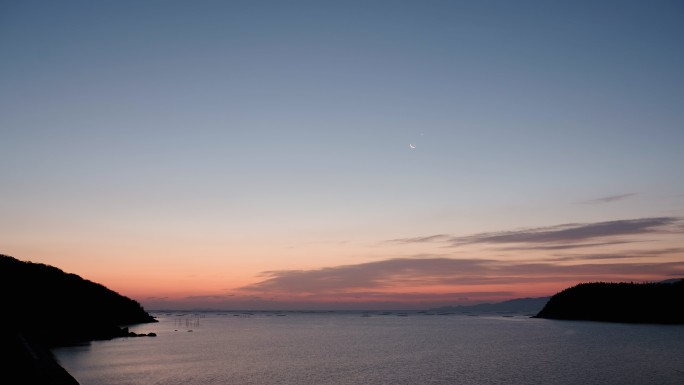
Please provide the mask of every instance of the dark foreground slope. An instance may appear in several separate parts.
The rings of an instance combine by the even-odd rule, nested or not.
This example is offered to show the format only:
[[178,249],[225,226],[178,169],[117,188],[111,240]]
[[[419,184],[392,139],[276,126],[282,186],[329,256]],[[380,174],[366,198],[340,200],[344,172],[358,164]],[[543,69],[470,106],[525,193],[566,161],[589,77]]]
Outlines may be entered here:
[[[112,291],[101,285],[47,265],[21,261],[5,255],[0,255],[0,383],[23,384],[73,384],[77,383],[53,359],[48,348],[64,344],[111,338],[130,335],[122,325],[156,322],[137,302]],[[13,378],[12,382],[5,382],[9,378]]]
[[585,320],[630,323],[684,324],[684,279],[674,283],[584,283],[564,290],[554,295],[536,317],[541,318],[571,320]]
[[0,332],[0,384],[17,385],[79,385],[76,380],[56,362],[51,352],[45,345],[30,341],[21,334],[3,328]]

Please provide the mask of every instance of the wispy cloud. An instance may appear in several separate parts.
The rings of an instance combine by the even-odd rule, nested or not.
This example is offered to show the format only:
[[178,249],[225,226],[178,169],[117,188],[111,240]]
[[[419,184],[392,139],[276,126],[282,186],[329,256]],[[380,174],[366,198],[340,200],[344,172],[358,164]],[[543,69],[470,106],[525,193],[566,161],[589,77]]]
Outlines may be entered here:
[[468,236],[451,238],[451,242],[455,245],[472,244],[497,244],[516,243],[535,244],[558,243],[570,243],[616,236],[646,234],[666,231],[666,227],[677,223],[681,219],[674,217],[657,217],[626,220],[621,220],[584,224],[571,224],[524,230],[493,233],[484,233]]
[[194,300],[224,300],[228,298],[236,296],[233,294],[217,294],[215,295],[199,295],[189,296],[185,297],[185,299]]
[[485,285],[490,284],[509,284],[531,282],[554,282],[560,279],[580,281],[590,279],[606,279],[612,277],[624,279],[649,275],[684,275],[684,261],[678,262],[632,263],[627,262],[578,264],[568,265],[551,262],[522,262],[488,259],[457,259],[443,258],[421,259],[397,258],[381,261],[308,270],[293,270],[271,271],[263,273],[264,280],[240,289],[248,292],[281,293],[312,295],[339,293],[347,293],[403,289],[412,287]]
[[393,239],[385,242],[392,243],[422,243],[437,242],[449,240],[451,236],[444,234],[438,234],[434,235],[417,237],[405,238]]
[[[626,239],[621,236],[632,236],[659,233],[677,233],[684,232],[684,224],[680,217],[654,217],[579,224],[566,224],[521,230],[485,233],[463,236],[453,236],[446,234],[438,234],[425,236],[401,238],[384,241],[391,243],[444,243],[453,246],[459,246],[471,244],[518,244],[514,246],[507,246],[501,250],[524,250],[529,249],[556,250],[615,245],[638,242],[638,239]],[[622,237],[619,239],[608,239],[612,237]]]
[[313,293],[343,291],[358,289],[364,290],[394,287],[399,285],[414,284],[426,285],[430,281],[437,283],[445,276],[450,277],[459,271],[469,273],[481,270],[481,266],[487,262],[486,260],[472,259],[426,258],[419,259],[407,258],[397,258],[386,260],[359,264],[338,266],[312,270],[296,270],[268,271],[261,274],[266,280],[242,288],[246,290],[298,292],[303,293],[309,292]]
[[544,260],[552,262],[578,261],[601,260],[635,259],[639,258],[644,259],[666,256],[670,255],[675,256],[681,255],[684,256],[684,248],[664,248],[666,249],[646,250],[636,250],[619,253],[602,253],[580,254],[560,255],[554,258],[548,258]]
[[619,260],[626,259],[643,258],[643,255],[623,254],[589,254],[587,255],[578,255],[560,256],[546,259],[546,261],[555,262],[581,261],[602,260]]
[[596,204],[609,203],[626,199],[636,195],[638,195],[638,193],[626,193],[624,194],[614,195],[588,200],[580,202],[578,203],[585,204]]
[[593,248],[606,246],[610,246],[634,243],[639,242],[635,240],[629,241],[619,241],[614,241],[601,242],[587,243],[580,243],[562,244],[542,245],[536,244],[531,246],[529,245],[519,246],[503,247],[496,249],[499,250],[510,251],[535,249],[536,250],[563,250],[583,248]]

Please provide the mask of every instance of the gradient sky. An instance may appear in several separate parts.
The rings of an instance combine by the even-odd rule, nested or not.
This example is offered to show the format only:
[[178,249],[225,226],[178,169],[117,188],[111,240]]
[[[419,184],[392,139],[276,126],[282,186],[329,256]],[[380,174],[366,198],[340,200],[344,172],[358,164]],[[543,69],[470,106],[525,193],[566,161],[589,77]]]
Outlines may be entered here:
[[300,309],[418,308],[550,294],[583,281],[658,280],[684,276],[684,5],[677,1],[4,1],[0,5],[0,253],[57,266],[137,299],[148,308]]

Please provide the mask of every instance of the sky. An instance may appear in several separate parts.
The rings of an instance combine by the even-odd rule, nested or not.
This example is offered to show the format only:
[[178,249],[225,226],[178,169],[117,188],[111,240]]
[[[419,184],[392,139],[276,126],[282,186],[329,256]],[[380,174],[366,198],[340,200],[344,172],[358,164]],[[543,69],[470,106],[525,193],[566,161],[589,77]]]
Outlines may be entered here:
[[99,283],[141,302],[147,309],[415,309],[549,295],[583,281],[652,281],[684,276],[684,6],[680,1],[172,1],[1,1],[0,6],[0,253],[24,260],[49,264]]

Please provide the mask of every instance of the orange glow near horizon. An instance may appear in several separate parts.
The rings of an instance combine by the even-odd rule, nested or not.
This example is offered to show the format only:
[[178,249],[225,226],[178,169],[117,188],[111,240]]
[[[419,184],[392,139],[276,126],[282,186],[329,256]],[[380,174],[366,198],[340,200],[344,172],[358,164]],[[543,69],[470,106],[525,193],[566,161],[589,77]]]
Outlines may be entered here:
[[[671,222],[678,226],[680,220],[654,218],[644,220],[578,225],[572,225],[569,229],[554,227],[502,233],[485,233],[462,237],[441,235],[373,241],[366,239],[354,242],[307,242],[294,240],[263,243],[237,243],[228,248],[223,244],[200,247],[176,240],[163,247],[153,242],[122,243],[110,248],[101,248],[95,253],[88,247],[73,249],[65,246],[45,248],[10,248],[16,258],[49,264],[91,280],[139,301],[147,308],[292,309],[303,308],[426,308],[451,305],[501,301],[515,298],[548,296],[578,283],[592,281],[656,281],[684,275],[684,250],[676,233],[667,228]],[[640,226],[645,228],[645,235],[612,237],[608,234],[605,241],[577,239],[587,231],[622,230]],[[652,228],[665,228],[658,234]]]

